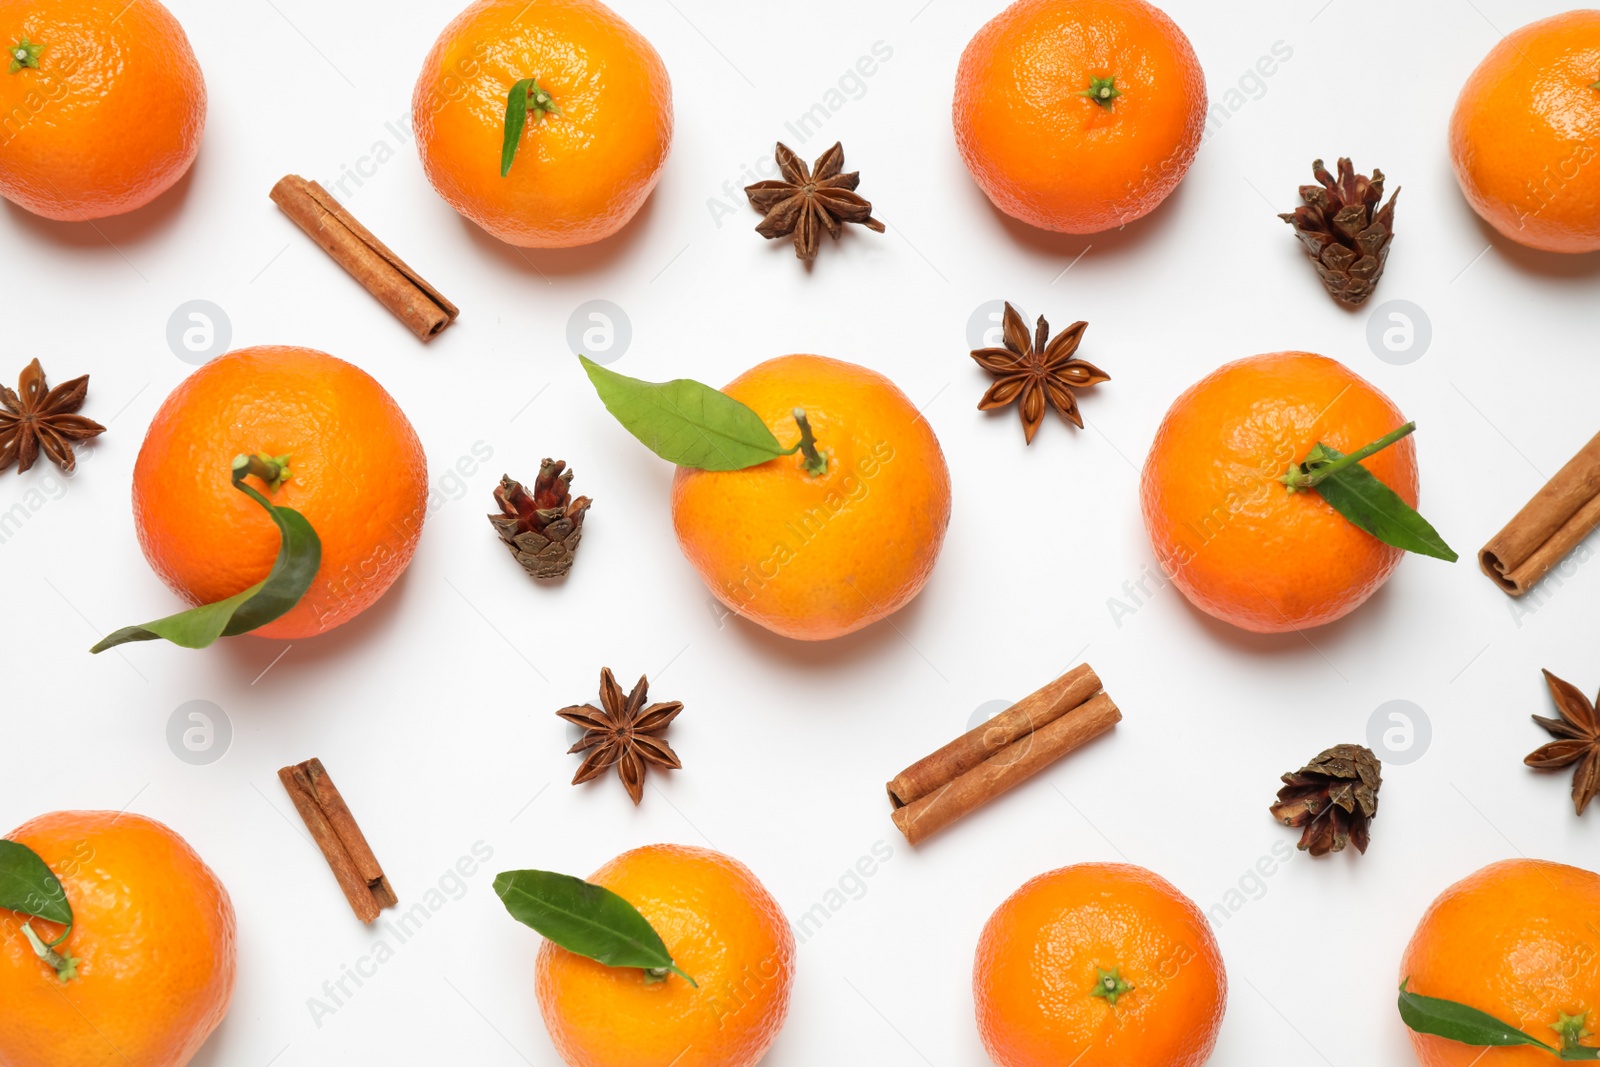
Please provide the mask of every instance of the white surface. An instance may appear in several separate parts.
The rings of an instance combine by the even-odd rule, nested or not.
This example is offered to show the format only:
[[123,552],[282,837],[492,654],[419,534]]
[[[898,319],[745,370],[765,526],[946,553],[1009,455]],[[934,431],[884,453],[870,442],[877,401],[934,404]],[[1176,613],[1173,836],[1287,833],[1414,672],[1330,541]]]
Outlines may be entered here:
[[[1445,886],[1490,861],[1523,854],[1594,866],[1597,816],[1573,818],[1566,776],[1537,776],[1519,761],[1545,738],[1526,716],[1548,710],[1541,665],[1594,692],[1597,567],[1582,563],[1522,615],[1475,570],[1472,554],[1595,431],[1594,258],[1539,257],[1490,238],[1456,192],[1445,128],[1456,91],[1499,34],[1562,5],[1504,0],[1167,2],[1203,60],[1214,104],[1281,40],[1294,54],[1207,141],[1180,191],[1155,215],[1116,235],[1061,240],[1010,225],[990,209],[955,154],[947,107],[959,50],[999,2],[817,0],[807,8],[742,0],[618,0],[616,7],[658,46],[674,77],[678,135],[659,191],[623,236],[588,251],[520,254],[476,232],[436,197],[395,127],[408,117],[415,72],[459,0],[174,2],[208,77],[211,109],[201,158],[182,192],[129,219],[65,228],[0,208],[9,379],[36,353],[56,380],[91,371],[89,413],[112,427],[69,482],[46,466],[0,479],[0,508],[29,512],[0,548],[0,583],[10,600],[2,829],[54,808],[129,806],[178,828],[223,877],[240,914],[240,977],[231,1015],[196,1063],[234,1067],[362,1062],[558,1065],[532,999],[533,934],[509,920],[489,886],[496,870],[534,865],[585,874],[622,849],[660,840],[712,845],[749,863],[797,921],[882,840],[894,855],[801,949],[792,1017],[766,1063],[983,1064],[968,991],[975,938],[991,910],[1028,877],[1074,861],[1127,859],[1158,871],[1211,911],[1241,887],[1254,893],[1218,929],[1232,985],[1217,1067],[1283,1062],[1400,1067],[1413,1062],[1393,1005],[1399,955],[1424,906]],[[308,344],[359,363],[392,392],[419,428],[440,495],[410,573],[373,611],[331,636],[286,645],[245,638],[199,653],[149,643],[90,658],[94,638],[176,605],[140,555],[128,506],[132,462],[153,411],[191,368],[167,350],[167,316],[195,297],[227,309],[235,344]],[[605,415],[564,342],[569,313],[594,297],[625,307],[635,335],[619,371],[721,383],[762,358],[810,350],[888,372],[926,412],[949,457],[956,504],[943,558],[924,594],[888,624],[822,647],[792,644],[717,614],[671,537],[670,472]],[[1457,565],[1410,557],[1383,591],[1346,622],[1302,636],[1254,638],[1208,622],[1169,587],[1118,621],[1107,604],[1153,563],[1137,511],[1137,470],[1159,418],[1179,390],[1224,361],[1290,347],[1343,358],[1419,421],[1424,511],[1465,558]],[[1094,664],[1127,717],[1115,733],[913,853],[890,825],[882,782],[963,729],[979,704],[1022,695],[1083,658]],[[1275,212],[1291,208],[1313,157],[1346,154],[1403,184],[1395,249],[1375,302],[1406,298],[1432,317],[1432,350],[1409,367],[1380,363],[1365,343],[1367,316],[1335,307]],[[315,1022],[307,1001],[374,949],[298,826],[274,770],[314,754],[325,759],[408,906],[483,841],[494,858],[335,1013]],[[1266,815],[1278,776],[1332,743],[1362,740],[1375,707],[1410,699],[1432,719],[1432,748],[1410,766],[1389,765],[1369,855],[1293,860],[1256,882],[1254,866],[1294,839]],[[1082,353],[1115,376],[1083,404],[1091,429],[1076,433],[1053,415],[1027,450],[1016,417],[973,410],[988,379],[965,355],[968,315],[996,297],[1089,329]],[[329,181],[358,164],[375,173],[346,197],[349,208],[464,308],[460,323],[423,348],[271,206],[266,192],[287,171]],[[839,138],[889,233],[852,232],[806,275],[784,244],[761,242],[749,207],[710,208],[781,135],[809,158]],[[687,769],[655,776],[637,812],[615,781],[574,790],[559,706],[592,698],[602,664],[688,706],[670,735]],[[561,588],[534,587],[482,518],[502,470],[530,479],[544,454],[566,457],[595,504],[574,576]],[[223,707],[235,733],[226,757],[208,767],[180,763],[164,739],[173,709],[198,698]],[[878,42],[893,56],[804,144],[785,129]]]

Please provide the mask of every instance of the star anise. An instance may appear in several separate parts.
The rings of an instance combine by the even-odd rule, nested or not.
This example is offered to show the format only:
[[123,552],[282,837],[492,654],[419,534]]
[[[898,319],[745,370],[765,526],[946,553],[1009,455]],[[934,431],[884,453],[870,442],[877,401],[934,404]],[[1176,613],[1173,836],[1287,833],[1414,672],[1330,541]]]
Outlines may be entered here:
[[1590,801],[1600,794],[1600,719],[1593,704],[1575,687],[1544,670],[1544,676],[1562,718],[1554,719],[1533,715],[1533,720],[1556,738],[1527,756],[1524,761],[1526,765],[1543,770],[1555,770],[1576,764],[1573,778],[1572,797],[1577,814],[1582,815]]
[[744,188],[751,206],[767,215],[755,230],[769,240],[792,235],[797,257],[808,262],[817,256],[821,232],[824,227],[835,240],[841,236],[844,222],[863,225],[876,232],[884,233],[885,225],[871,216],[872,204],[854,192],[859,184],[859,172],[841,173],[845,154],[839,142],[825,152],[811,169],[783,143],[776,144],[776,159],[784,180],[766,180]]
[[1006,302],[1003,321],[1004,347],[973,350],[970,356],[997,379],[980,400],[978,408],[985,411],[1005,406],[1020,399],[1019,411],[1029,444],[1043,421],[1047,402],[1065,419],[1082,429],[1083,424],[1073,390],[1090,387],[1110,380],[1109,375],[1075,355],[1088,324],[1079,320],[1051,341],[1045,317],[1038,318],[1036,336],[1031,339],[1022,316]]
[[58,466],[69,473],[75,469],[75,457],[71,442],[90,440],[106,431],[104,426],[76,413],[86,400],[89,376],[85,375],[49,389],[39,359],[34,359],[20,374],[16,392],[0,385],[0,472],[16,463],[19,473],[30,469],[41,451]]
[[571,783],[575,785],[591,780],[615,765],[621,780],[636,805],[641,803],[647,764],[666,769],[681,769],[681,762],[666,740],[660,736],[683,709],[682,702],[655,703],[645,707],[649,682],[643,675],[630,692],[624,696],[609,667],[601,671],[600,688],[601,709],[588,704],[567,707],[556,712],[561,718],[585,730],[583,738],[569,749],[569,753],[588,752]]

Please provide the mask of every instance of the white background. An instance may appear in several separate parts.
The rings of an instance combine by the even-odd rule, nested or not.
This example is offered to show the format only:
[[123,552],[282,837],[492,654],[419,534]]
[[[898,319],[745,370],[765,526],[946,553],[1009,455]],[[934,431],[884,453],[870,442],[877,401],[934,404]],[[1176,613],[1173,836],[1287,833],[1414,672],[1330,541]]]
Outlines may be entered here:
[[[1473,554],[1595,430],[1595,257],[1550,257],[1507,245],[1472,216],[1450,174],[1445,128],[1456,90],[1502,33],[1561,5],[1523,0],[1168,2],[1199,52],[1215,104],[1282,41],[1293,57],[1236,98],[1170,202],[1124,232],[1081,239],[1030,232],[995,213],[960,165],[948,107],[959,51],[999,2],[619,0],[616,7],[660,48],[674,79],[678,134],[658,192],[622,236],[584,251],[520,253],[480,234],[435,196],[401,127],[421,60],[459,1],[173,0],[209,81],[209,125],[193,176],[147,211],[93,226],[63,226],[0,208],[7,378],[38,354],[55,380],[92,372],[88,413],[111,427],[69,481],[46,466],[0,478],[0,512],[22,502],[28,519],[1,544],[8,753],[0,798],[0,829],[55,808],[132,808],[179,829],[226,881],[240,916],[239,983],[230,1016],[196,1063],[237,1067],[389,1061],[558,1065],[533,1003],[534,934],[510,921],[489,886],[496,870],[532,865],[585,874],[621,850],[656,841],[711,845],[750,864],[796,920],[882,840],[894,855],[800,950],[791,1019],[766,1062],[774,1067],[840,1062],[952,1067],[985,1063],[970,1012],[971,953],[991,909],[1032,875],[1072,862],[1124,859],[1157,870],[1216,916],[1231,989],[1216,1065],[1412,1063],[1393,1004],[1399,956],[1416,920],[1438,891],[1488,862],[1520,854],[1594,866],[1599,817],[1573,818],[1566,778],[1527,771],[1520,758],[1546,739],[1527,714],[1550,711],[1541,666],[1593,693],[1600,681],[1593,640],[1600,569],[1581,562],[1518,610],[1475,569]],[[288,645],[243,637],[199,653],[149,643],[90,658],[99,635],[177,607],[138,551],[128,503],[133,462],[148,420],[191,367],[168,350],[167,318],[192,298],[225,308],[235,344],[308,344],[360,364],[392,392],[419,428],[439,495],[410,572],[375,608],[334,634]],[[718,614],[673,542],[667,505],[671,471],[607,418],[565,343],[569,315],[591,298],[615,301],[633,324],[621,372],[722,383],[760,359],[819,351],[886,371],[926,412],[948,455],[956,504],[941,563],[921,597],[887,624],[827,645],[793,644]],[[1418,420],[1424,511],[1465,558],[1455,565],[1409,557],[1380,594],[1346,621],[1303,635],[1252,637],[1201,617],[1170,586],[1117,619],[1107,602],[1154,565],[1137,511],[1138,470],[1159,418],[1178,391],[1225,361],[1291,347],[1342,358]],[[980,704],[1018,697],[1087,658],[1126,714],[1117,731],[913,853],[891,827],[883,782],[965,728]],[[1386,365],[1367,346],[1367,315],[1332,303],[1283,222],[1314,157],[1344,154],[1403,185],[1393,255],[1375,301],[1409,299],[1432,319],[1432,347],[1411,366]],[[374,948],[295,819],[274,771],[315,754],[331,768],[408,907],[481,840],[494,858],[335,1013],[315,1022],[307,1000]],[[1431,722],[1431,745],[1410,765],[1388,764],[1370,854],[1294,859],[1260,879],[1255,865],[1294,836],[1266,814],[1280,775],[1332,743],[1363,740],[1375,708],[1411,700]],[[968,316],[998,297],[1060,325],[1090,321],[1082,354],[1114,376],[1085,399],[1082,433],[1051,416],[1029,449],[1013,410],[987,418],[973,408],[989,379],[966,356]],[[464,308],[460,323],[422,347],[274,209],[266,193],[288,171],[333,184],[346,166],[372,175],[346,187],[348,207]],[[840,138],[888,234],[852,232],[806,273],[784,243],[763,243],[747,205],[711,207],[781,135],[809,159]],[[575,790],[558,706],[593,699],[602,664],[688,706],[670,734],[686,769],[653,777],[637,811],[614,780]],[[501,472],[531,480],[543,454],[567,458],[595,503],[575,572],[564,586],[534,586],[483,519]],[[168,750],[167,719],[189,700],[213,701],[232,723],[232,747],[213,765],[189,766]],[[784,131],[880,41],[893,57],[807,142]]]

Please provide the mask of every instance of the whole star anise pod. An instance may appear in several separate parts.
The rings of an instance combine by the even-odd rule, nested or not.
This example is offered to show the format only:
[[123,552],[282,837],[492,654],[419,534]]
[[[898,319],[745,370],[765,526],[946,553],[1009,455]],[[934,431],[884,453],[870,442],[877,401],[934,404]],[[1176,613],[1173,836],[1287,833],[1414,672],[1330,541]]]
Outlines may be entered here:
[[1600,719],[1593,704],[1575,687],[1544,669],[1543,673],[1561,718],[1555,719],[1534,715],[1533,720],[1557,739],[1543,746],[1525,758],[1525,765],[1544,770],[1557,770],[1575,764],[1571,797],[1577,814],[1582,815],[1590,801],[1600,794]]
[[584,729],[584,737],[569,749],[569,753],[588,752],[571,783],[577,785],[595,778],[614,765],[633,802],[640,804],[648,765],[669,769],[681,769],[681,762],[662,734],[683,708],[682,702],[657,703],[645,707],[649,682],[643,675],[630,692],[624,696],[609,668],[603,668],[600,680],[601,709],[587,704],[567,707],[556,712],[561,718]]
[[1314,175],[1320,184],[1300,186],[1299,193],[1305,205],[1278,217],[1293,226],[1330,295],[1351,305],[1359,305],[1371,295],[1383,271],[1393,237],[1394,209],[1398,188],[1379,209],[1385,179],[1381,170],[1375,169],[1370,177],[1356,174],[1348,157],[1338,160],[1338,179],[1329,174],[1320,158],[1313,163]]
[[1284,784],[1270,810],[1274,818],[1288,826],[1305,827],[1298,847],[1314,856],[1341,851],[1351,842],[1364,854],[1370,841],[1370,823],[1378,809],[1378,792],[1381,785],[1381,763],[1366,746],[1343,744],[1325,750],[1301,770],[1280,776]]
[[593,501],[586,497],[572,498],[570,488],[574,475],[564,462],[545,458],[531,493],[519,482],[505,475],[494,493],[494,498],[501,508],[502,514],[488,516],[498,535],[526,571],[537,580],[562,577],[570,571],[581,539],[584,518]]
[[91,439],[105,432],[105,427],[76,413],[85,402],[89,375],[84,375],[49,390],[39,359],[34,359],[20,374],[16,391],[0,386],[0,468],[0,472],[16,464],[19,473],[30,469],[41,451],[58,466],[69,473],[76,468],[72,443]]
[[973,350],[970,354],[975,361],[998,380],[986,391],[977,408],[987,411],[1018,401],[1026,442],[1030,444],[1043,419],[1047,402],[1065,419],[1082,429],[1083,424],[1074,391],[1111,380],[1109,375],[1075,355],[1088,324],[1079,320],[1052,340],[1046,318],[1039,316],[1036,335],[1031,339],[1022,316],[1007,302],[1003,319],[1004,347]]
[[876,232],[884,233],[885,225],[871,216],[872,204],[854,192],[859,184],[859,172],[841,173],[845,154],[839,142],[825,152],[811,169],[781,141],[776,146],[776,159],[785,180],[766,180],[744,188],[751,205],[766,216],[755,230],[769,240],[792,235],[797,257],[806,261],[814,260],[818,253],[821,232],[824,228],[835,240],[841,236],[845,222],[863,225]]

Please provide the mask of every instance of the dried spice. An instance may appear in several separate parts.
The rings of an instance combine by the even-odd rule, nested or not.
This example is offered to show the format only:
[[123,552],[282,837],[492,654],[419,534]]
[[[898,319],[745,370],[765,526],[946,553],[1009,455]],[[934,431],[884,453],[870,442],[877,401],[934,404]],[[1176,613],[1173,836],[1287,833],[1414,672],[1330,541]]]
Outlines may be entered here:
[[1051,340],[1047,320],[1040,315],[1035,336],[1030,338],[1023,316],[1006,302],[1003,321],[1004,347],[973,350],[970,356],[997,379],[980,400],[978,408],[986,411],[1018,402],[1027,444],[1031,442],[1043,419],[1048,402],[1064,418],[1081,429],[1083,425],[1074,391],[1109,381],[1111,376],[1075,355],[1089,324],[1080,320]]
[[1571,553],[1600,523],[1600,434],[1594,435],[1527,503],[1479,552],[1480,568],[1509,596],[1522,597],[1545,575]]
[[76,413],[86,400],[89,375],[84,375],[49,389],[39,359],[34,359],[20,374],[16,392],[0,385],[0,472],[16,464],[19,473],[30,469],[41,452],[63,470],[69,472],[75,470],[75,455],[71,443],[92,439],[105,432],[105,426]]
[[859,224],[882,234],[886,226],[871,216],[872,204],[853,191],[859,186],[859,172],[842,173],[844,152],[839,142],[825,152],[811,169],[783,143],[776,144],[776,159],[784,180],[767,180],[746,187],[745,191],[752,206],[766,216],[755,230],[769,240],[792,235],[797,257],[808,262],[818,255],[821,232],[825,229],[835,240],[841,236],[844,223]]
[[1588,804],[1600,793],[1600,718],[1593,703],[1572,685],[1543,670],[1544,676],[1561,717],[1557,720],[1534,714],[1533,719],[1556,739],[1527,756],[1524,761],[1526,765],[1543,770],[1558,770],[1574,765],[1572,797],[1576,813],[1582,816]]
[[1380,209],[1385,175],[1375,168],[1370,177],[1356,174],[1349,158],[1338,160],[1338,179],[1330,175],[1320,159],[1313,162],[1314,175],[1320,184],[1300,186],[1299,194],[1305,205],[1278,216],[1294,227],[1331,296],[1352,305],[1359,305],[1371,295],[1383,271],[1393,236],[1394,207],[1398,188]]
[[1010,708],[905,769],[887,784],[894,824],[914,846],[1048,768],[1057,761],[1115,727],[1122,717],[1120,709],[1102,688],[1098,675],[1086,664],[1082,664],[1024,698]]
[[457,320],[460,310],[372,233],[317,182],[288,174],[273,187],[269,196],[295,224],[424,343]]
[[278,777],[332,871],[348,902],[359,919],[369,925],[376,920],[382,910],[396,906],[398,898],[345,800],[320,760],[315,758],[279,769]]
[[1343,744],[1327,749],[1299,771],[1283,774],[1277,801],[1270,809],[1275,818],[1288,826],[1305,827],[1298,847],[1316,857],[1343,850],[1350,842],[1363,854],[1369,845],[1371,819],[1376,815],[1381,777],[1381,763],[1370,749],[1357,745]]
[[561,718],[585,730],[583,738],[569,749],[569,753],[587,752],[572,782],[577,785],[595,778],[614,765],[633,802],[641,803],[648,764],[665,769],[682,769],[680,760],[662,735],[683,708],[682,702],[663,702],[645,706],[648,690],[648,679],[642,675],[630,693],[624,695],[609,668],[603,668],[600,681],[600,709],[588,704],[567,707],[556,712]]
[[574,475],[564,462],[545,458],[531,493],[519,482],[505,475],[493,495],[503,512],[488,516],[497,533],[517,560],[532,577],[543,580],[562,577],[570,571],[580,542],[585,515],[592,502],[588,497],[572,498],[570,488]]

